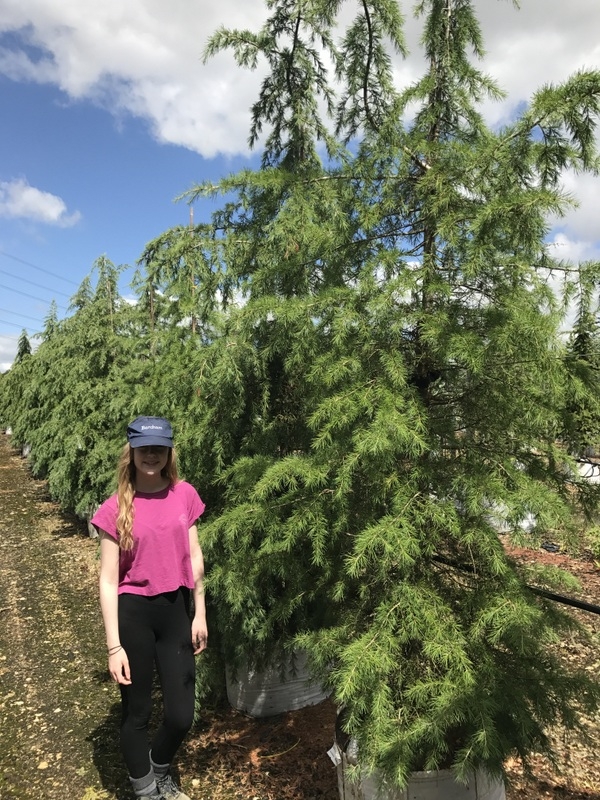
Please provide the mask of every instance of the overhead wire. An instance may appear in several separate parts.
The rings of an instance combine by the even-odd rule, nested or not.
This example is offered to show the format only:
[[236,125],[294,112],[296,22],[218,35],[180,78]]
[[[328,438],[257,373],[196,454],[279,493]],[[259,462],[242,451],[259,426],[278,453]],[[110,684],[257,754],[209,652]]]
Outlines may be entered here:
[[[0,284],[0,288],[22,295],[26,297],[49,305],[51,302],[46,299],[40,298],[30,294],[11,287]],[[57,305],[56,308],[59,310],[68,311],[67,307]]]
[[[53,278],[77,287],[81,284],[71,279],[0,249],[0,255],[15,262],[19,263],[45,274]],[[0,268],[1,273],[21,281],[62,296],[69,298],[71,296],[55,288],[51,289]],[[0,288],[20,295],[35,301],[50,305],[50,301],[12,287],[0,284]],[[41,319],[0,307],[0,312],[9,314],[43,324]],[[21,325],[16,322],[0,319],[0,324],[27,329],[27,325]],[[7,341],[13,341],[18,342],[20,337],[0,333],[0,339]],[[57,310],[68,311],[67,307],[56,305]],[[27,332],[30,337],[36,334]]]
[[28,327],[18,323],[12,322],[6,320],[0,319],[0,323],[5,325],[9,325],[13,327],[21,328],[26,330],[27,328]]
[[23,282],[40,288],[54,293],[70,299],[71,295],[61,291],[40,284],[7,271],[0,268],[0,274],[7,275],[12,278]]
[[55,278],[71,284],[75,286],[80,286],[77,282],[69,278],[62,276],[47,269],[38,266],[30,262],[8,253],[6,251],[0,250],[0,255],[30,267]]
[[0,308],[0,312],[10,314],[24,318],[29,319],[36,322],[43,322],[44,320],[37,317],[33,317],[29,315],[3,308]]

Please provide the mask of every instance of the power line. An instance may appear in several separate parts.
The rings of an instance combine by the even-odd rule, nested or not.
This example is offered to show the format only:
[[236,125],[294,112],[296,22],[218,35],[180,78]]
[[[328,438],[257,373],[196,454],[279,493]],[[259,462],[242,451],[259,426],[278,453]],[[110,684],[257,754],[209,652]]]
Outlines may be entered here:
[[20,337],[16,337],[0,333],[0,341],[6,340],[18,342]]
[[[49,305],[51,301],[37,297],[32,295],[10,287],[0,284],[0,288],[22,295],[26,297]],[[68,309],[62,306],[57,305],[56,308],[64,311],[68,311]]]
[[26,330],[26,326],[24,326],[20,324],[0,319],[0,323],[3,324],[8,325]]
[[15,275],[5,270],[0,269],[0,273],[34,286],[54,293],[70,299],[71,295],[49,287],[41,285],[40,284],[17,275]]
[[80,286],[77,282],[65,277],[52,272],[51,271],[40,267],[32,263],[10,254],[0,249],[0,254],[8,258],[42,272],[50,276],[66,282],[76,286]]
[[29,319],[36,322],[43,322],[43,320],[39,318],[35,318],[29,315],[3,308],[0,308],[0,312],[7,313],[24,318]]

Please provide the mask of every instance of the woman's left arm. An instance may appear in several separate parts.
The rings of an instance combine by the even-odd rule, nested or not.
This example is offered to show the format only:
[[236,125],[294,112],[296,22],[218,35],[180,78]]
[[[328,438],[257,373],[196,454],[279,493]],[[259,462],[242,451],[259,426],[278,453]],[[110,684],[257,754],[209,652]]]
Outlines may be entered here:
[[203,580],[204,582],[204,564],[202,551],[198,539],[197,525],[193,525],[189,530],[190,552],[194,584],[193,594],[194,608],[195,612],[192,622],[192,642],[194,649],[194,654],[198,654],[206,648],[208,634],[206,620],[206,615]]

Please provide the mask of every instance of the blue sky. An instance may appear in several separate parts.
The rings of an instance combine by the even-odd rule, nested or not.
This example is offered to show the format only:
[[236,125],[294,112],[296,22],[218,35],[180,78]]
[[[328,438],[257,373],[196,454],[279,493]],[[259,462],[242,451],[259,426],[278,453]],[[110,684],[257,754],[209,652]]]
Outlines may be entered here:
[[[256,29],[267,14],[262,0],[130,0],[60,0],[0,0],[0,101],[3,113],[0,128],[0,371],[10,366],[22,327],[31,334],[40,329],[53,297],[62,310],[97,257],[104,254],[116,264],[133,265],[147,242],[171,226],[189,221],[189,208],[173,199],[197,182],[217,178],[258,161],[247,149],[249,109],[257,94],[261,74],[240,72],[230,54],[222,54],[204,66],[200,58],[208,36],[220,25]],[[508,92],[505,102],[485,109],[492,125],[506,120],[543,82],[564,80],[579,67],[600,67],[600,3],[595,0],[523,0],[519,12],[502,0],[475,0],[488,52],[482,66]],[[581,208],[563,220],[552,235],[562,257],[577,259],[600,258],[597,212],[598,180],[567,175],[566,187],[581,199]],[[404,4],[407,42],[414,55],[395,63],[397,86],[406,85],[420,74],[422,63],[418,54],[419,23],[410,16],[411,4]],[[196,222],[210,213],[211,205],[195,208]],[[132,269],[123,273],[122,291],[126,292]],[[341,16],[352,14],[356,3],[346,3]]]
[[[5,352],[10,353],[23,327],[31,334],[40,329],[53,296],[63,316],[73,293],[99,256],[105,254],[115,265],[131,265],[122,275],[122,291],[126,292],[136,263],[146,243],[170,226],[189,222],[189,206],[173,200],[196,182],[216,179],[251,163],[250,154],[209,158],[180,145],[156,142],[147,120],[123,113],[118,119],[86,100],[69,100],[57,87],[15,82],[0,76],[0,95],[3,108],[11,108],[10,124],[0,126],[0,152],[11,156],[4,163],[0,181],[19,187],[24,183],[63,201],[65,210],[50,221],[41,217],[45,198],[40,198],[38,212],[27,208],[22,216],[0,216],[0,336],[9,339]],[[196,222],[209,214],[214,205],[209,202],[193,209]]]

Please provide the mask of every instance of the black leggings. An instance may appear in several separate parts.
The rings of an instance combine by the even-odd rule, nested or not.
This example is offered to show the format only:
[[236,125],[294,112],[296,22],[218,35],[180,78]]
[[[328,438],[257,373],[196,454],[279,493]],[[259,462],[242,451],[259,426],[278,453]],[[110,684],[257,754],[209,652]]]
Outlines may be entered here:
[[151,713],[154,670],[156,664],[162,690],[164,717],[152,741],[152,759],[157,765],[170,763],[193,721],[195,691],[195,664],[191,639],[191,627],[189,613],[189,590],[180,589],[174,592],[149,597],[127,594],[119,595],[118,610],[120,640],[128,656],[132,683],[128,685],[120,685],[122,703],[121,748],[130,776],[134,778],[145,777],[150,771],[148,725]]

